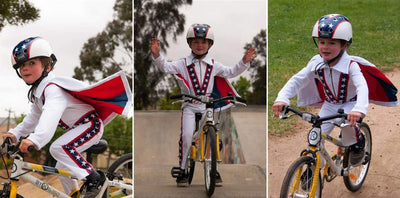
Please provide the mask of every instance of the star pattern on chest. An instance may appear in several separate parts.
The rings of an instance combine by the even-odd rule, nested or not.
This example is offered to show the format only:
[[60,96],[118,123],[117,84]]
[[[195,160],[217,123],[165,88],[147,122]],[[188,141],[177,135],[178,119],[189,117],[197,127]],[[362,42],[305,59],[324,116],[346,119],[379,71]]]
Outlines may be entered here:
[[[212,71],[212,69],[213,67],[207,64],[206,69],[206,73],[204,74],[203,83],[201,86],[195,71],[194,64],[191,65],[187,66],[188,74],[189,72],[190,79],[192,83],[192,86],[196,95],[205,95],[209,84]],[[202,78],[202,76],[199,77]]]
[[329,88],[324,77],[324,73],[323,70],[319,70],[317,73],[320,81],[324,89],[324,93],[328,102],[335,104],[339,103],[341,104],[345,102],[346,102],[347,92],[347,88],[349,77],[349,75],[347,74],[341,73],[339,79],[340,79],[338,87],[339,87],[338,93],[339,97],[337,98],[335,97]]

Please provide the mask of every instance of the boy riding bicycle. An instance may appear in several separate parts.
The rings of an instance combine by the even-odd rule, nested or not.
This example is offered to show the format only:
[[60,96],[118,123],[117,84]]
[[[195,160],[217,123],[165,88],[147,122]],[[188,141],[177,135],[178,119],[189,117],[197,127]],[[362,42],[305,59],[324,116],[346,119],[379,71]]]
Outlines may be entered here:
[[[238,63],[233,67],[227,67],[215,61],[207,55],[208,51],[214,43],[214,37],[212,29],[208,24],[192,24],[189,29],[186,36],[187,42],[191,50],[191,54],[185,58],[172,62],[167,62],[160,53],[160,44],[155,37],[152,39],[150,47],[154,62],[161,71],[170,74],[175,74],[178,78],[182,80],[181,92],[187,94],[195,95],[199,96],[211,93],[215,82],[214,77],[232,78],[244,72],[249,66],[249,62],[256,57],[254,48],[249,49]],[[182,104],[182,120],[181,135],[179,143],[179,165],[181,169],[181,173],[176,181],[178,186],[188,186],[188,180],[185,174],[185,166],[190,147],[195,126],[195,113],[199,112],[204,113],[205,109],[205,105],[194,102],[186,102]],[[217,171],[217,185],[221,186],[222,180],[220,174]]]
[[[319,54],[314,56],[309,62],[307,66],[290,78],[290,79],[280,91],[272,107],[275,118],[282,111],[282,107],[290,104],[290,99],[298,94],[298,106],[322,106],[318,116],[326,116],[336,113],[338,109],[343,109],[348,115],[347,119],[351,127],[349,131],[341,133],[343,142],[346,146],[350,145],[350,157],[353,164],[358,164],[364,155],[364,138],[359,131],[356,122],[366,115],[370,101],[379,105],[390,106],[397,106],[398,102],[396,96],[397,90],[389,80],[371,63],[362,58],[348,55],[346,51],[353,39],[351,22],[345,16],[338,14],[330,14],[321,17],[316,23],[313,28],[312,35],[314,42],[318,48]],[[321,131],[329,135],[335,125],[328,123],[321,126]],[[374,91],[369,93],[369,89],[374,89]]]
[[78,197],[81,193],[88,197],[96,197],[105,180],[104,173],[96,171],[93,166],[84,159],[80,154],[93,145],[98,143],[103,133],[104,125],[109,122],[118,114],[127,115],[131,101],[130,89],[127,83],[125,75],[120,72],[92,86],[88,86],[82,82],[71,78],[55,77],[52,71],[57,60],[49,42],[39,37],[30,37],[17,44],[12,52],[12,65],[19,77],[23,79],[25,83],[31,87],[28,93],[28,98],[33,104],[30,112],[18,126],[3,136],[3,142],[6,137],[11,137],[13,142],[29,135],[26,139],[22,140],[19,148],[21,152],[28,153],[28,147],[33,146],[39,150],[51,140],[58,125],[68,131],[52,143],[50,147],[50,153],[57,161],[56,168],[70,170],[81,180],[87,178],[84,184],[79,190],[77,181],[65,176],[59,176],[65,192],[72,197]]

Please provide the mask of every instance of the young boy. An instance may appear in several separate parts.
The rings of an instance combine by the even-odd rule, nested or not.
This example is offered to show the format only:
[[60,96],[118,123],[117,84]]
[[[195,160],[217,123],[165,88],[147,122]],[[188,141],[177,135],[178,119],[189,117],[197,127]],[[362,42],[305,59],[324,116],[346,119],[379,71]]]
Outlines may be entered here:
[[[233,67],[227,67],[215,61],[207,55],[208,51],[214,43],[214,37],[212,29],[208,24],[192,24],[187,33],[187,42],[191,50],[191,55],[174,62],[167,62],[160,53],[160,43],[154,38],[152,39],[150,47],[154,62],[161,71],[171,74],[175,74],[184,81],[185,86],[180,88],[182,93],[196,95],[207,95],[211,93],[214,85],[214,77],[219,76],[225,78],[232,78],[244,72],[249,66],[249,62],[257,56],[254,48],[248,50],[240,61]],[[187,186],[188,182],[185,171],[186,158],[188,154],[192,139],[193,132],[195,127],[195,113],[198,112],[204,113],[205,109],[205,105],[203,104],[191,103],[187,102],[182,105],[182,119],[181,136],[179,144],[179,162],[181,170],[181,176],[177,178],[177,186]],[[222,180],[219,173],[217,171],[217,185],[221,186]]]
[[18,126],[3,136],[3,140],[7,137],[11,137],[14,143],[22,137],[30,136],[20,142],[20,151],[27,153],[30,145],[39,150],[51,140],[58,126],[69,130],[50,145],[50,153],[57,161],[56,168],[65,169],[71,171],[81,180],[86,178],[86,182],[79,193],[78,182],[64,176],[60,176],[64,191],[72,197],[76,197],[81,193],[88,197],[93,197],[97,196],[105,180],[104,174],[95,170],[80,154],[93,145],[98,143],[103,133],[104,125],[111,121],[117,113],[127,116],[131,103],[131,97],[129,85],[123,72],[118,73],[96,84],[90,86],[71,78],[55,77],[52,71],[56,62],[56,58],[50,45],[47,41],[39,37],[32,37],[21,41],[12,51],[12,64],[18,75],[27,84],[31,86],[27,96],[33,104],[31,111]]
[[[318,115],[325,116],[336,113],[338,109],[342,108],[348,114],[347,118],[351,127],[349,131],[344,132],[342,135],[343,144],[350,145],[350,158],[351,164],[356,165],[360,163],[364,156],[364,137],[358,131],[356,121],[365,116],[368,110],[369,100],[379,105],[392,106],[397,106],[398,102],[396,96],[397,90],[385,76],[374,66],[366,60],[359,57],[349,56],[346,51],[352,42],[352,27],[350,22],[345,16],[338,14],[330,14],[321,17],[314,26],[312,34],[314,41],[318,48],[319,54],[314,56],[309,62],[308,65],[290,79],[280,91],[276,100],[272,107],[273,112],[276,117],[282,111],[282,107],[291,104],[289,99],[298,94],[298,106],[313,105],[311,106],[323,104]],[[384,97],[380,96],[376,97],[376,91],[369,93],[369,88],[372,82],[366,82],[368,76],[368,81],[372,81],[376,78],[369,78],[370,75],[365,72],[371,69],[380,78],[385,80],[388,84],[384,89],[390,88]],[[321,128],[322,132],[329,134],[332,130],[334,126],[331,124],[323,124]],[[374,91],[380,85],[374,84]]]

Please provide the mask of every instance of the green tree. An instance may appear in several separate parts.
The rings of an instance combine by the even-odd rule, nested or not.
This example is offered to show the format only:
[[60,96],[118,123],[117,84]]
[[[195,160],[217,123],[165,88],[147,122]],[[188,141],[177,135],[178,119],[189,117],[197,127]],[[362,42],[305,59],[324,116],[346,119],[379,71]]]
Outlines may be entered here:
[[232,84],[232,85],[235,89],[238,94],[243,98],[247,100],[248,99],[248,95],[251,93],[250,90],[251,86],[251,82],[246,78],[242,76],[240,76],[240,77],[237,81],[233,81]]
[[149,45],[151,38],[156,37],[162,42],[161,49],[164,53],[169,45],[167,41],[167,35],[172,35],[173,40],[176,40],[176,36],[184,32],[185,16],[179,13],[178,7],[189,4],[190,6],[193,0],[156,1],[143,0],[134,0],[134,16],[135,20],[134,27],[135,31],[134,40],[134,87],[134,109],[143,109],[155,105],[159,97],[156,88],[157,84],[162,80],[163,75],[152,63],[152,59],[149,48]]
[[172,101],[169,97],[172,95],[180,94],[181,92],[179,87],[177,86],[174,87],[171,92],[167,90],[166,93],[163,98],[161,98],[158,104],[161,110],[179,110],[181,107],[181,103],[178,103],[172,104],[173,100]]
[[36,8],[30,3],[26,0],[1,0],[0,3],[0,31],[7,25],[21,25],[38,19],[39,17],[39,9]]
[[132,153],[132,118],[125,118],[119,115],[112,119],[114,120],[107,125],[106,125],[104,130],[103,137],[108,143],[110,152],[110,154],[114,154],[119,155],[127,153]]
[[252,76],[251,76],[254,80],[252,84],[253,90],[251,94],[249,94],[248,103],[251,104],[266,105],[266,60],[267,62],[266,55],[266,30],[261,30],[259,34],[254,37],[252,42],[247,44],[244,48],[246,51],[252,47],[256,48],[257,53],[258,57],[252,61],[251,60],[250,67],[250,71],[252,72]]
[[99,78],[104,78],[118,71],[123,70],[127,73],[129,84],[132,80],[132,43],[132,0],[116,0],[114,7],[115,17],[112,21],[108,23],[105,29],[94,37],[90,38],[84,45],[79,57],[80,59],[80,66],[74,68],[74,78],[81,80],[86,80],[90,82],[94,82],[99,80]]

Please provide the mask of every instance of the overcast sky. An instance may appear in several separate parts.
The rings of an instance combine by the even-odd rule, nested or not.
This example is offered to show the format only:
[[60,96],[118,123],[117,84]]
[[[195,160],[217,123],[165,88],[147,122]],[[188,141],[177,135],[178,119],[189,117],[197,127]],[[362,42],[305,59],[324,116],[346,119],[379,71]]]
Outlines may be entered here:
[[[185,57],[190,54],[190,49],[186,42],[186,32],[192,23],[204,23],[208,24],[213,28],[215,40],[214,44],[208,54],[217,61],[227,66],[232,66],[240,60],[245,52],[243,48],[246,43],[251,43],[253,38],[263,29],[266,29],[267,6],[265,0],[193,0],[192,5],[183,7],[179,10],[186,15],[185,32],[177,38],[177,42],[175,44],[170,38],[170,46],[167,50],[166,56],[168,60],[176,60],[180,58]],[[243,75],[248,76],[248,72]]]
[[11,51],[20,41],[33,36],[40,36],[49,41],[52,46],[58,61],[54,68],[55,75],[72,77],[74,67],[79,66],[79,55],[84,43],[90,38],[95,36],[105,28],[107,23],[113,19],[113,7],[116,0],[29,0],[36,8],[40,9],[40,19],[22,26],[7,26],[0,31],[0,65],[1,69],[0,78],[0,117],[4,117],[8,115],[8,109],[12,109],[12,118],[15,113],[18,117],[21,113],[28,114],[31,106],[28,102],[27,95],[29,88],[16,74],[11,65]]

